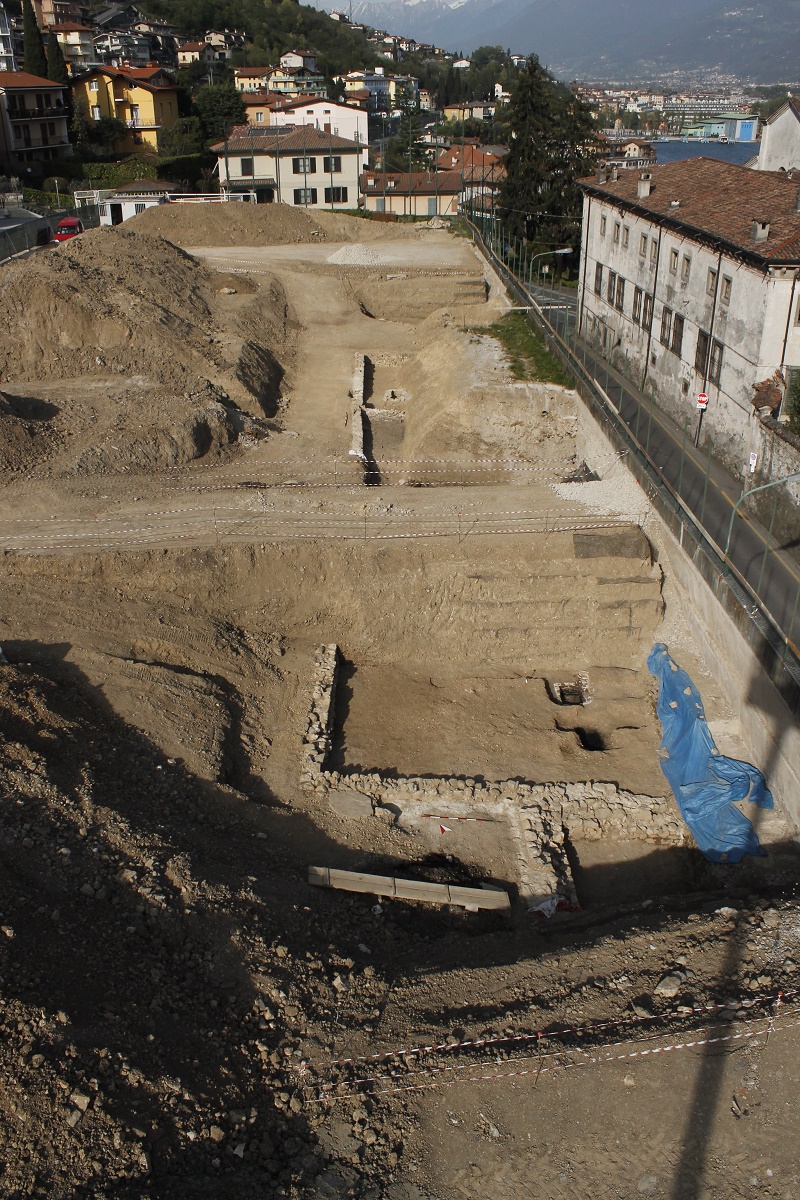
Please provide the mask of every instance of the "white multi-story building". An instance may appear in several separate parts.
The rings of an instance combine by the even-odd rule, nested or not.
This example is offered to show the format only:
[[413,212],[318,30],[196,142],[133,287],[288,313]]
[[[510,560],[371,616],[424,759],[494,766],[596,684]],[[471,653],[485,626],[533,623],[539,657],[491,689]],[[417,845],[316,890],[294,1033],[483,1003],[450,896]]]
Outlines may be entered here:
[[263,131],[248,125],[234,127],[226,140],[210,148],[217,155],[220,187],[224,193],[251,193],[258,203],[282,202],[294,206],[327,209],[357,208],[359,197],[359,180],[364,148],[357,143],[313,127],[271,126]]
[[736,468],[746,459],[755,409],[767,385],[779,400],[793,371],[800,370],[800,175],[793,179],[782,172],[757,172],[717,160],[697,158],[657,167],[645,173],[621,172],[581,182],[584,198],[578,317],[580,332],[679,423],[695,420],[698,393],[710,397],[704,429],[713,436],[719,455]]
[[0,71],[16,71],[17,67],[14,52],[10,20],[4,6],[0,2]]

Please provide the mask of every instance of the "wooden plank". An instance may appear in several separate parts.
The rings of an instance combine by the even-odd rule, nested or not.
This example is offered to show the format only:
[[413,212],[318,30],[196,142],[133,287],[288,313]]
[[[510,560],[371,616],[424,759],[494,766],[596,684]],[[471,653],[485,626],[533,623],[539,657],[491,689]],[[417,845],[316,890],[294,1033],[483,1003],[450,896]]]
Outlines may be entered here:
[[396,890],[395,894],[398,898],[433,903],[446,904],[450,903],[449,889],[447,885],[432,883],[425,881],[410,880],[398,878],[395,880]]
[[451,884],[442,884],[380,876],[331,868],[310,866],[308,870],[308,880],[310,884],[338,889],[387,897],[442,904],[453,904],[473,910],[480,909],[499,911],[510,909],[510,900],[507,892],[493,888],[469,888]]
[[500,889],[479,889],[450,885],[449,888],[451,903],[466,906],[476,906],[482,909],[495,910],[508,910],[510,906],[509,894]]

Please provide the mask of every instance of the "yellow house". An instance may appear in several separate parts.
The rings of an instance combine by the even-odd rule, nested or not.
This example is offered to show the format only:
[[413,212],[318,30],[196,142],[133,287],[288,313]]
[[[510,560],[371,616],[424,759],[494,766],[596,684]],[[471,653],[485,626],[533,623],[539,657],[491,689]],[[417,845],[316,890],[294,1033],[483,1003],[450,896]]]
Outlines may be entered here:
[[159,131],[172,127],[178,117],[178,96],[176,84],[170,75],[160,66],[142,68],[94,67],[74,81],[72,90],[76,106],[83,105],[88,121],[98,121],[104,117],[116,117],[128,126],[128,136],[115,144],[119,152],[130,152],[140,145],[157,151]]

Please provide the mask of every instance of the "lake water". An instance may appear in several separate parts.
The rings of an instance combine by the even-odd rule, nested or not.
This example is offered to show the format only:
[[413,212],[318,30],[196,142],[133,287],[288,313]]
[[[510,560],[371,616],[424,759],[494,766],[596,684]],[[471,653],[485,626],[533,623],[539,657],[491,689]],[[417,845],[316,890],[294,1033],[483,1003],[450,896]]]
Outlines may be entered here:
[[654,142],[658,165],[698,157],[705,157],[718,159],[735,164],[742,165],[758,153],[760,142],[736,143],[721,143],[715,142],[703,143],[678,141]]

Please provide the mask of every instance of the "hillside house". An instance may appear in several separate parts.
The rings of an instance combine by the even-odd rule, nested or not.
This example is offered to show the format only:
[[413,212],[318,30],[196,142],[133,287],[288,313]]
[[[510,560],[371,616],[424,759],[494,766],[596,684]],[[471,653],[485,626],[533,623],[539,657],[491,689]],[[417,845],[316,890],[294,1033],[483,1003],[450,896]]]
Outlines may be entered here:
[[212,65],[216,60],[216,54],[213,46],[205,42],[193,41],[187,41],[178,48],[178,67],[186,67],[198,61],[204,65]]
[[73,89],[75,103],[84,107],[88,120],[97,121],[104,117],[114,117],[124,122],[128,128],[128,134],[116,148],[121,152],[131,152],[136,146],[145,145],[157,151],[159,133],[173,125],[178,117],[178,92],[174,80],[161,66],[138,68],[94,67],[74,82]]
[[269,81],[273,71],[272,66],[245,66],[234,68],[234,84],[237,89],[242,92],[254,91],[265,92],[269,91]]
[[695,158],[653,168],[651,172],[619,172],[580,181],[584,196],[578,320],[580,332],[680,424],[696,420],[696,395],[706,392],[709,402],[704,428],[713,437],[718,450],[735,470],[746,459],[755,405],[765,382],[780,380],[782,388],[800,367],[800,180],[779,172],[757,172],[718,160]]
[[89,26],[74,22],[64,22],[51,26],[50,31],[55,34],[65,59],[69,72],[73,76],[96,61],[93,37],[93,31]]

